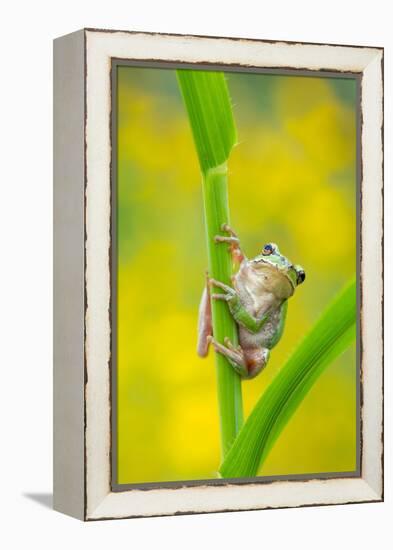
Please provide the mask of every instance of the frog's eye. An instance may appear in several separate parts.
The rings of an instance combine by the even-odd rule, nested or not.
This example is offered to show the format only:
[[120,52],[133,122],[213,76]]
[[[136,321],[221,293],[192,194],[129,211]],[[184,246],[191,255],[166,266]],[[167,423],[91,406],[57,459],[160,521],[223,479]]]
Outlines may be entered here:
[[297,275],[297,283],[298,285],[304,282],[304,281],[306,277],[305,271],[302,269],[300,269],[296,271]]
[[271,255],[273,253],[274,249],[272,245],[273,244],[265,244],[262,253],[264,255]]

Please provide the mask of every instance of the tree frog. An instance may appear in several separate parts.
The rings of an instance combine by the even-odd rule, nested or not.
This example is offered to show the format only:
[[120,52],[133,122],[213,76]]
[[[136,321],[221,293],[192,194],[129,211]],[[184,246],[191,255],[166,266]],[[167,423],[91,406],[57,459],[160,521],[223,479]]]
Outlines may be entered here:
[[[252,259],[247,259],[241,250],[239,238],[227,223],[220,227],[226,235],[215,235],[215,242],[219,245],[228,244],[234,263],[239,265],[238,271],[232,278],[233,287],[225,284],[208,276],[206,287],[203,293],[199,313],[198,353],[202,358],[208,354],[209,344],[213,345],[215,351],[225,356],[238,374],[245,379],[251,379],[258,375],[268,363],[270,351],[279,341],[283,333],[287,309],[287,301],[294,293],[297,286],[305,281],[305,270],[299,265],[294,265],[290,260],[280,253],[278,246],[274,243],[265,244],[260,254]],[[210,299],[225,301],[238,327],[239,345],[235,346],[227,337],[223,344],[216,341],[212,334],[211,307]],[[221,289],[221,293],[210,293],[213,287]]]

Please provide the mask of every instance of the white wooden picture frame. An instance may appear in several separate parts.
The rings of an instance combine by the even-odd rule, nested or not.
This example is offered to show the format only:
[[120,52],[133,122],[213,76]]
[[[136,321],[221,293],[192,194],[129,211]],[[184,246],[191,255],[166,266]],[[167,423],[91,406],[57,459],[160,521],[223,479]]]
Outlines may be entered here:
[[[383,114],[383,50],[379,48],[142,33],[85,29],[54,40],[54,213],[55,217],[54,250],[55,303],[54,328],[54,509],[83,520],[136,517],[380,501],[383,497]],[[271,70],[357,73],[361,84],[361,146],[360,193],[361,197],[360,244],[361,250],[360,281],[361,399],[360,476],[306,480],[279,480],[263,482],[209,484],[199,483],[181,487],[152,487],[113,491],[111,480],[111,281],[111,68],[113,60],[125,60],[220,66],[224,68],[253,68]]]

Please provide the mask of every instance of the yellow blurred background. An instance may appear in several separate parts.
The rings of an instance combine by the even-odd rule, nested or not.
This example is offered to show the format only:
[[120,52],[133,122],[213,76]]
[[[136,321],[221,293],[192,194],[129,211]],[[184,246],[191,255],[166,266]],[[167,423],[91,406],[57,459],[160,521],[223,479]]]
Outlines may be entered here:
[[[197,314],[206,266],[203,214],[199,168],[186,113],[178,89],[174,70],[127,67],[118,67],[118,399],[118,447],[117,452],[118,484],[215,478],[220,459],[214,354],[202,360],[195,353]],[[231,223],[240,235],[244,251],[251,258],[259,253],[264,242],[275,241],[286,256],[306,269],[307,279],[290,300],[284,337],[272,352],[269,365],[258,378],[242,383],[245,417],[304,333],[356,269],[356,80],[343,78],[226,73],[240,140],[229,159]],[[283,475],[356,470],[356,358],[355,345],[325,371],[278,440],[258,475]]]

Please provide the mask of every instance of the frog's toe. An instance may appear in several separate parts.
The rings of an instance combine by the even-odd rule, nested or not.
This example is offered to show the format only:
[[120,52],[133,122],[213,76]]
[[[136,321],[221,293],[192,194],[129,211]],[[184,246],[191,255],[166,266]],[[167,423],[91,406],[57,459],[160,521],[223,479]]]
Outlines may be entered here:
[[239,244],[239,240],[237,237],[231,236],[227,236],[215,235],[214,237],[214,241],[217,243],[227,243],[231,245],[236,244],[238,245]]
[[223,223],[221,226],[221,230],[229,234],[233,237],[237,238],[238,236],[236,233],[228,223]]
[[240,345],[235,346],[229,338],[230,337],[225,337],[224,339],[224,343],[227,348],[232,351],[238,352],[239,353],[243,353],[243,351]]
[[211,298],[214,300],[222,300],[228,302],[231,298],[232,297],[228,294],[222,293],[219,293],[215,294],[211,294]]
[[211,278],[210,277],[209,282],[210,287],[214,286],[221,289],[225,291],[226,293],[233,294],[235,293],[235,290],[233,288],[226,284],[213,278]]

